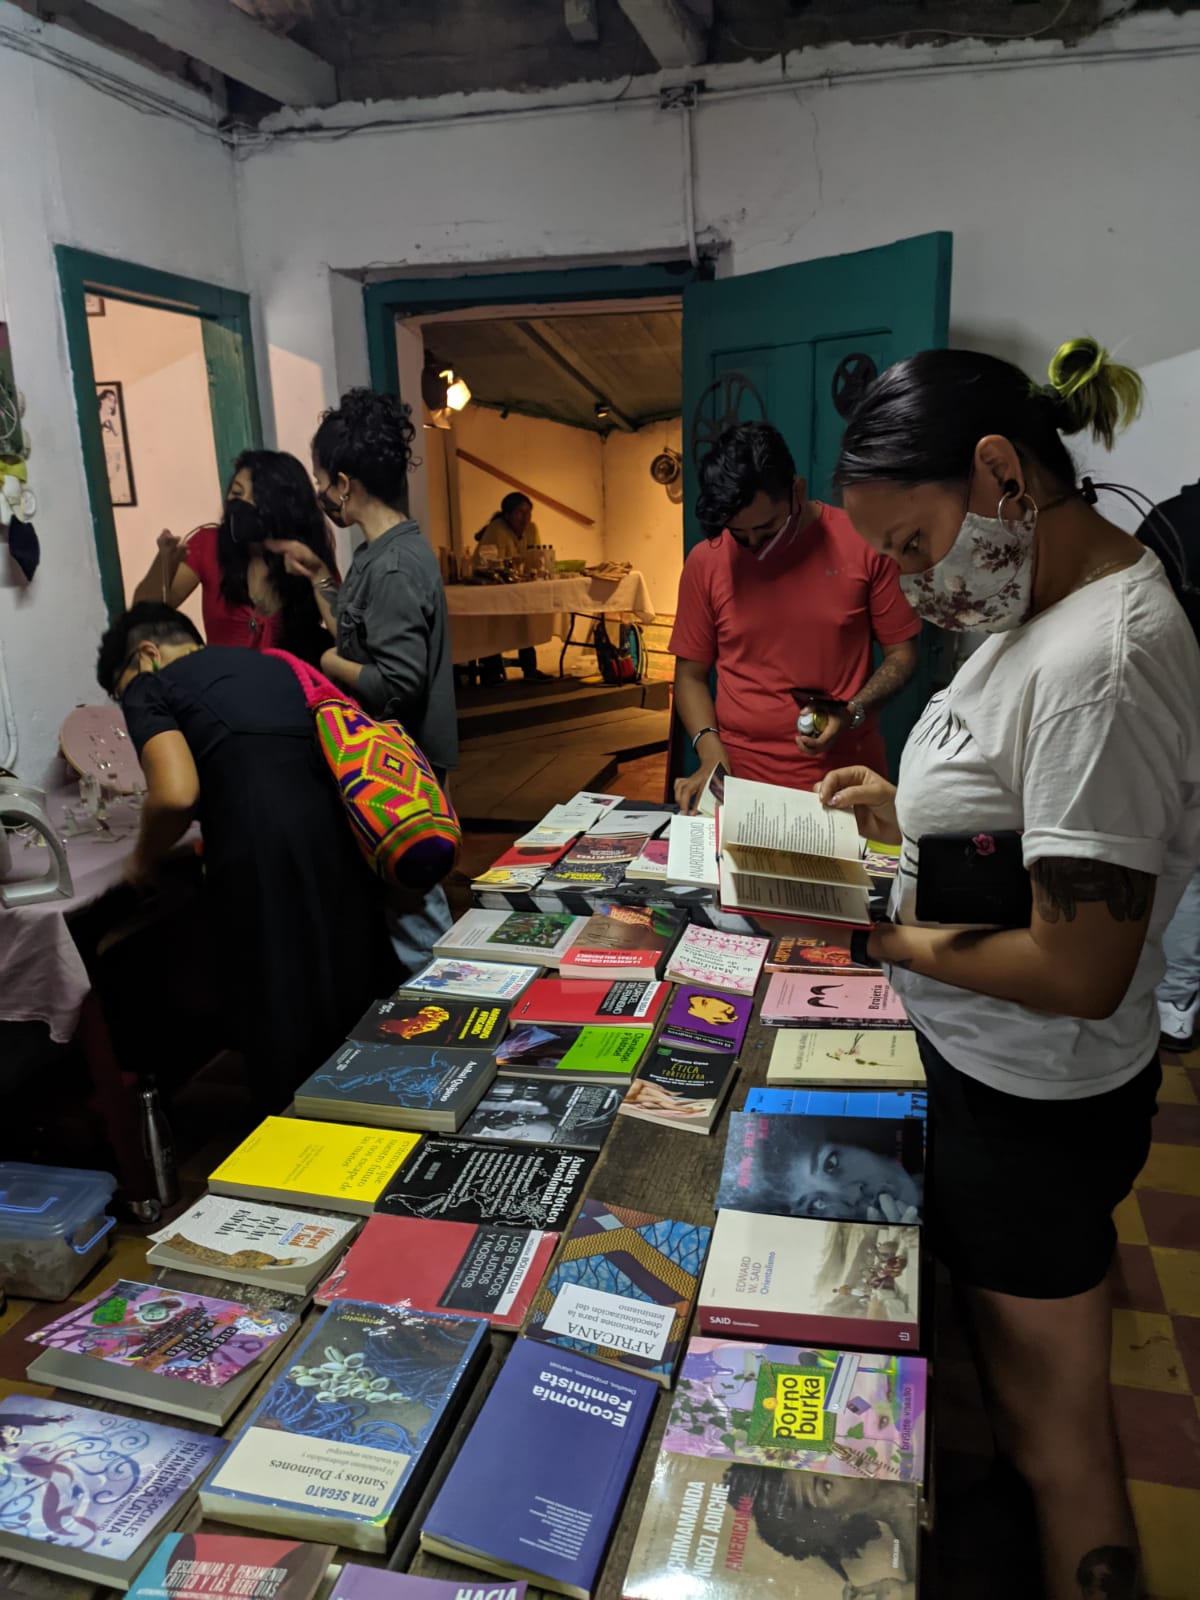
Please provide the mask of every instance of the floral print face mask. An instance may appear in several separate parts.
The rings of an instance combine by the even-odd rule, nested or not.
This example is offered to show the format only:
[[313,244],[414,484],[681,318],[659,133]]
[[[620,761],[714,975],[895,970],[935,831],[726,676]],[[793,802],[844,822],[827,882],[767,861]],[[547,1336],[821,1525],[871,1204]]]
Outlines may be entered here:
[[1019,627],[1031,613],[1034,570],[1034,536],[1038,508],[1028,496],[1023,497],[1023,514],[1017,522],[1006,521],[1002,513],[1007,494],[1001,501],[995,518],[967,512],[952,547],[941,560],[920,574],[901,575],[899,582],[902,592],[919,616],[945,630],[1001,633]]

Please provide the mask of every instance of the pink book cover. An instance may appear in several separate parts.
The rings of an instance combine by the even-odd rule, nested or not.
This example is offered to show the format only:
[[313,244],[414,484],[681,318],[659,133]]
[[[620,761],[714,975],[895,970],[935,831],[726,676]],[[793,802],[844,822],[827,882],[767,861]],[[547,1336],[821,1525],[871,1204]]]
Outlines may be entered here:
[[842,976],[831,973],[776,973],[771,977],[762,1006],[763,1021],[769,1023],[785,1022],[812,1027],[896,1028],[909,1026],[900,999],[882,976]]
[[272,1348],[298,1321],[295,1312],[255,1310],[244,1304],[121,1279],[108,1290],[27,1337],[30,1342],[61,1351],[95,1358],[129,1370],[140,1370],[212,1388],[221,1387]]

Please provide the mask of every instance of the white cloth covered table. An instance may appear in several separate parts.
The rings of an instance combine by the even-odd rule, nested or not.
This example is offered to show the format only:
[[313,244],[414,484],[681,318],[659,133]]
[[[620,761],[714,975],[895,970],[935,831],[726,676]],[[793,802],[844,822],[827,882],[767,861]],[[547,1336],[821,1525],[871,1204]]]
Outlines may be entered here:
[[645,623],[652,621],[656,613],[643,573],[635,570],[616,582],[575,575],[513,583],[449,585],[445,590],[451,631],[452,659],[457,664],[540,644],[555,636],[566,638],[572,615],[623,614]]

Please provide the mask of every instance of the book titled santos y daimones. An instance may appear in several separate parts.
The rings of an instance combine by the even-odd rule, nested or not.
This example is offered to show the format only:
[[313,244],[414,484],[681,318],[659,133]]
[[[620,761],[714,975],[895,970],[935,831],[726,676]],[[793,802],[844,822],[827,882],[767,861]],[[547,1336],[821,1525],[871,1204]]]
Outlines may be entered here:
[[182,1518],[197,1481],[226,1446],[222,1439],[128,1415],[95,1410],[56,1397],[44,1398],[15,1393],[0,1400],[0,1436],[3,1440],[4,1493],[13,1515],[0,1520],[0,1555],[90,1582],[125,1589],[142,1566],[153,1543]]
[[382,1555],[421,1491],[487,1351],[487,1321],[477,1316],[426,1312],[347,1301],[331,1305],[268,1392],[201,1491],[201,1506],[211,1518],[295,1537],[311,1537]]
[[27,1368],[31,1381],[124,1401],[195,1420],[224,1425],[298,1326],[298,1314],[288,1311],[257,1311],[246,1304],[120,1279],[112,1287],[28,1336],[44,1350]]

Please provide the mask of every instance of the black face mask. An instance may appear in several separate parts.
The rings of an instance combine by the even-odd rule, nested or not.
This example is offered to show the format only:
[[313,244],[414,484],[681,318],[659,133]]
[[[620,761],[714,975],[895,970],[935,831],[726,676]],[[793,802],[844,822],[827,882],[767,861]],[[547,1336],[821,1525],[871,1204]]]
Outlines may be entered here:
[[327,518],[338,527],[346,527],[343,507],[332,498],[327,490],[322,490],[317,493],[318,505]]
[[261,514],[256,506],[245,500],[232,499],[226,502],[224,521],[232,544],[242,547],[263,542],[265,536]]

